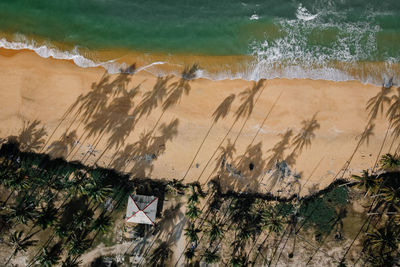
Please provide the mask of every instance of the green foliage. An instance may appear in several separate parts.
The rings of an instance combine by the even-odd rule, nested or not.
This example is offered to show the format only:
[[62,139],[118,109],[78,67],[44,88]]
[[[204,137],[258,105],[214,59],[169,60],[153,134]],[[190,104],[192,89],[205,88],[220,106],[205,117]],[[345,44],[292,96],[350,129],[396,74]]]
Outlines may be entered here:
[[43,230],[48,228],[48,227],[53,225],[56,222],[58,211],[55,207],[53,202],[49,202],[45,208],[43,204],[42,203],[38,216],[36,220],[37,225],[39,225]]
[[206,249],[203,255],[206,263],[211,264],[218,262],[220,259],[219,255],[217,254],[217,250],[214,250]]
[[186,215],[189,219],[193,220],[197,218],[198,218],[201,213],[201,211],[197,206],[193,204],[189,204],[187,208]]
[[335,208],[329,205],[325,199],[321,198],[317,198],[302,204],[299,210],[299,216],[304,218],[305,222],[305,227],[315,227],[318,232],[323,233],[329,233],[333,227],[333,223],[336,217],[336,212]]
[[106,232],[111,225],[111,218],[103,213],[93,222],[93,224],[92,229],[96,231]]
[[199,240],[198,235],[201,231],[200,229],[196,228],[194,224],[192,223],[190,223],[188,227],[184,229],[185,232],[185,236],[187,236],[190,242],[197,242]]
[[215,220],[212,220],[210,223],[210,224],[209,228],[207,232],[208,232],[209,239],[211,243],[218,239],[222,238],[224,236],[223,229],[223,224],[220,223]]
[[380,167],[385,170],[392,170],[397,168],[400,167],[400,160],[396,157],[390,154],[386,154],[382,156],[379,162],[380,163]]
[[38,260],[41,266],[50,267],[57,264],[59,261],[61,257],[62,249],[61,243],[57,243],[49,249],[45,248],[43,248],[43,252],[42,253],[38,258]]
[[290,203],[283,202],[279,203],[273,208],[275,209],[277,214],[283,217],[290,216],[288,215],[293,214],[294,210],[294,206]]
[[262,216],[263,225],[263,229],[267,229],[270,232],[276,233],[280,233],[283,229],[283,218],[281,215],[277,214],[277,211],[271,208],[270,208],[266,210]]
[[189,249],[188,247],[184,253],[184,255],[187,261],[190,262],[191,262],[195,255],[195,250],[193,248],[189,247]]
[[332,190],[324,195],[323,200],[331,204],[329,205],[335,207],[336,205],[343,206],[347,205],[348,203],[348,190],[346,187],[342,186],[343,187],[337,187]]
[[31,240],[32,236],[32,235],[27,236],[23,237],[24,231],[15,231],[11,236],[9,241],[12,246],[14,247],[14,251],[13,255],[15,255],[21,250],[26,252],[28,248],[36,244],[37,242],[37,240]]

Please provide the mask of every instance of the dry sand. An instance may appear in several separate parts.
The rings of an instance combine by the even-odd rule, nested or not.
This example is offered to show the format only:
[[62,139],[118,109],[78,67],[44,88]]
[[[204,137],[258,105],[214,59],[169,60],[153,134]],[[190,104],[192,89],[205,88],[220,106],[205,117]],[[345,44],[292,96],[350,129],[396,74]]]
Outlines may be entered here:
[[[380,88],[372,85],[365,85],[355,81],[345,82],[275,79],[266,81],[265,88],[258,91],[254,98],[254,107],[248,119],[240,118],[234,125],[228,137],[232,144],[238,136],[235,144],[236,152],[233,158],[236,162],[237,171],[242,164],[241,176],[224,177],[224,184],[243,191],[249,183],[247,190],[256,190],[264,192],[268,189],[269,177],[262,174],[275,164],[272,148],[279,142],[286,131],[292,130],[291,139],[283,145],[282,156],[277,158],[285,159],[294,149],[294,137],[300,133],[304,120],[315,118],[317,125],[311,143],[298,154],[290,169],[301,175],[300,183],[306,184],[305,188],[321,188],[332,182],[336,174],[351,155],[357,144],[357,138],[363,131],[368,121],[367,101],[379,92]],[[199,181],[204,184],[215,166],[214,159],[199,179],[200,173],[234,122],[235,113],[242,101],[239,94],[254,85],[252,81],[237,80],[213,81],[205,79],[197,79],[190,82],[190,93],[182,96],[178,104],[162,113],[160,102],[150,114],[141,118],[125,140],[124,147],[140,141],[143,146],[143,131],[150,132],[156,124],[156,130],[150,133],[153,144],[140,147],[140,152],[125,158],[130,161],[122,169],[133,172],[137,176],[146,176],[151,178],[182,179],[185,175],[185,182]],[[19,136],[24,126],[36,120],[40,123],[35,129],[43,127],[47,133],[36,148],[37,152],[57,126],[65,113],[81,94],[86,95],[100,82],[104,74],[103,68],[82,69],[67,61],[44,59],[29,51],[16,52],[0,50],[0,137]],[[68,160],[82,160],[90,145],[96,146],[96,153],[84,161],[88,164],[93,164],[106,147],[112,130],[118,128],[113,123],[120,119],[125,120],[139,104],[147,91],[153,90],[157,77],[142,71],[132,76],[127,89],[131,89],[140,84],[140,93],[132,98],[130,110],[127,114],[122,103],[94,114],[85,123],[81,116],[74,120],[75,110],[68,115],[42,151],[68,156]],[[387,122],[379,117],[375,122],[374,134],[359,148],[350,165],[350,170],[356,172],[372,166],[375,161],[386,131]],[[186,176],[187,169],[212,124],[212,114],[225,98],[232,94],[236,96],[229,114],[214,125]],[[114,154],[115,147],[106,151],[97,164],[107,167]],[[83,128],[91,123],[96,124],[97,134],[87,138]],[[116,93],[119,87],[115,86],[117,75],[112,75],[106,84]],[[160,128],[163,124],[171,127],[163,129],[172,137],[166,141]],[[20,137],[21,142],[30,143],[33,133]],[[74,142],[81,137],[82,146],[76,144],[74,152],[69,153]],[[243,159],[239,159],[249,145],[254,145]],[[112,93],[106,96],[108,106],[115,98]],[[250,162],[254,164],[254,171],[243,170]],[[167,82],[168,87],[179,79],[175,77]],[[383,152],[388,152],[391,138],[384,147]],[[148,155],[158,154],[152,162]],[[70,138],[62,137],[67,130]],[[280,94],[279,99],[271,110],[273,104]],[[99,100],[93,101],[99,103],[102,96],[96,96]],[[301,193],[306,194],[308,190],[303,189]],[[97,147],[96,140],[100,140]]]

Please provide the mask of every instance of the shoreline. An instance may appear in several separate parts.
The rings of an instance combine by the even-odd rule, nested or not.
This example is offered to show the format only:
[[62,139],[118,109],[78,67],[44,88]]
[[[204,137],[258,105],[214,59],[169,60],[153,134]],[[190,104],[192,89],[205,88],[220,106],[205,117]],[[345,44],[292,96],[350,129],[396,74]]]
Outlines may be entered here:
[[[307,194],[317,187],[322,188],[333,181],[334,176],[349,158],[368,119],[364,104],[379,92],[379,87],[354,81],[344,82],[278,79],[268,80],[264,90],[257,93],[257,100],[248,119],[241,118],[235,123],[235,113],[241,104],[243,92],[254,87],[254,83],[242,80],[213,81],[202,78],[191,81],[189,94],[183,94],[177,104],[163,112],[160,103],[147,115],[139,119],[119,150],[113,147],[105,152],[112,133],[105,132],[85,138],[88,134],[90,121],[99,129],[106,128],[108,123],[121,118],[127,119],[125,109],[119,104],[110,110],[110,105],[116,98],[108,94],[106,112],[100,112],[89,118],[87,124],[81,117],[68,116],[62,120],[64,114],[80,95],[86,95],[102,84],[114,85],[118,75],[108,75],[100,68],[81,69],[69,61],[41,58],[33,52],[25,51],[5,56],[1,49],[0,58],[1,80],[0,107],[0,138],[21,135],[21,129],[38,120],[37,130],[43,126],[48,135],[41,137],[49,143],[42,152],[69,154],[74,141],[81,140],[82,146],[76,149],[67,157],[68,161],[85,161],[90,165],[108,166],[116,152],[126,152],[136,146],[145,145],[144,153],[132,153],[122,165],[135,176],[162,179],[180,179],[185,176],[185,182],[198,181],[204,184],[215,168],[215,159],[204,169],[211,155],[226,134],[225,146],[228,139],[232,142],[237,139],[232,160],[233,166],[259,162],[252,171],[241,169],[242,177],[228,176],[222,181],[225,187],[239,191],[276,192],[277,187],[269,188],[271,171],[274,167],[274,159],[284,159],[293,154],[295,137],[301,132],[304,123],[315,118],[318,125],[311,140],[295,158],[295,162],[289,169],[300,176],[301,194]],[[368,144],[361,145],[349,168],[353,174],[373,165],[383,140],[387,125],[384,119],[378,117],[375,122],[374,134]],[[133,97],[130,112],[141,104],[146,93],[154,89],[158,78],[146,72],[139,72],[130,77],[125,89],[130,90],[139,86],[140,93]],[[232,94],[236,95],[228,114],[212,126],[212,115],[218,106]],[[95,146],[96,155],[87,156],[90,146]],[[179,80],[173,76],[166,84],[170,86]],[[389,150],[390,142],[386,142],[381,155]],[[151,131],[150,141],[144,137]],[[95,159],[104,153],[100,161]],[[197,155],[188,171],[195,154]],[[56,132],[47,140],[56,128]],[[156,154],[156,158],[148,157]],[[201,149],[197,151],[203,141]]]
[[376,62],[361,61],[357,62],[322,62],[315,65],[284,65],[279,65],[267,61],[260,55],[204,55],[177,53],[173,54],[156,52],[143,52],[125,49],[111,49],[91,50],[64,44],[53,43],[35,38],[30,39],[23,37],[16,41],[8,41],[14,39],[4,33],[0,40],[0,49],[2,54],[10,54],[9,50],[17,51],[31,51],[44,58],[52,58],[60,60],[69,60],[78,66],[84,68],[101,67],[113,74],[118,73],[120,69],[125,67],[131,62],[136,62],[138,68],[143,68],[155,76],[168,74],[179,75],[185,66],[197,63],[202,69],[197,73],[200,77],[215,81],[241,79],[251,81],[257,81],[261,79],[303,79],[337,81],[359,81],[364,84],[380,85],[392,77],[396,78],[396,74],[400,72],[400,63]]

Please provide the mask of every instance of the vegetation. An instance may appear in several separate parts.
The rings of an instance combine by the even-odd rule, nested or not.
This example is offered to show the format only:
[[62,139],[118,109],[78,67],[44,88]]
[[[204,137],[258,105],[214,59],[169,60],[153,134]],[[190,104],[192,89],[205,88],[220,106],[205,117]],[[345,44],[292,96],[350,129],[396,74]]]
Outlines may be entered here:
[[[127,158],[133,158],[132,177],[106,169],[68,162],[41,154],[20,151],[17,143],[10,142],[2,146],[0,152],[0,188],[2,195],[0,206],[0,236],[9,247],[10,252],[5,265],[21,254],[29,255],[28,266],[79,266],[81,256],[100,241],[117,224],[115,212],[124,208],[128,195],[132,193],[157,195],[162,207],[164,193],[168,194],[170,203],[176,204],[165,211],[155,227],[138,227],[139,238],[124,252],[123,256],[141,255],[140,261],[152,266],[164,266],[172,264],[172,245],[183,235],[186,239],[186,245],[177,261],[184,257],[187,266],[219,264],[233,266],[273,266],[285,261],[307,261],[307,266],[318,254],[335,265],[390,266],[400,265],[399,243],[400,229],[400,160],[397,153],[377,156],[376,163],[370,169],[343,179],[353,157],[359,147],[372,133],[374,119],[383,112],[385,103],[395,102],[387,112],[389,127],[395,133],[400,133],[399,96],[388,97],[390,90],[384,89],[367,103],[370,118],[351,157],[328,187],[302,198],[299,190],[286,195],[261,194],[240,186],[240,180],[256,188],[261,184],[257,179],[267,168],[273,171],[272,180],[281,186],[297,156],[310,146],[320,126],[315,116],[302,122],[302,128],[291,142],[292,129],[281,135],[282,140],[270,150],[272,154],[265,162],[261,153],[261,143],[253,144],[256,134],[245,153],[235,159],[235,145],[264,87],[264,81],[259,81],[239,95],[242,102],[234,114],[235,120],[200,174],[199,180],[216,153],[220,152],[213,170],[203,186],[197,182],[185,184],[183,178],[169,181],[156,181],[144,178],[152,168],[151,162],[164,151],[166,142],[176,135],[177,119],[169,125],[162,124],[159,128],[162,136],[155,136],[155,130],[165,111],[179,103],[180,99],[191,90],[189,82],[194,79],[198,65],[185,68],[180,80],[166,87],[169,77],[159,78],[153,91],[144,93],[144,99],[131,111],[131,99],[139,92],[135,89],[128,92],[125,88],[127,77],[121,74],[122,85],[111,93],[109,86],[101,86],[86,96],[82,96],[77,103],[86,103],[88,108],[78,107],[75,116],[84,122],[86,131],[80,138],[96,137],[97,144],[107,131],[114,138],[107,141],[106,150],[116,148],[110,166],[124,171],[128,163]],[[137,143],[121,147],[137,121],[123,118],[147,117],[159,105],[163,110],[152,131],[143,133]],[[230,95],[217,109],[213,116],[213,123],[203,141],[207,138],[214,124],[229,113],[236,95]],[[25,149],[43,149],[47,143],[40,136],[45,131],[42,127],[32,140],[21,146]],[[97,130],[89,117],[97,110],[110,114]],[[238,120],[243,120],[242,128],[232,143],[228,137],[225,149],[224,142]],[[349,203],[359,200],[367,207],[363,214],[356,214]],[[124,116],[115,115],[113,111],[121,102],[130,102]],[[39,124],[35,121],[32,125],[25,125],[19,139],[29,139],[29,132]],[[363,220],[361,224],[350,225],[355,231],[346,231],[347,223],[356,217]],[[333,246],[341,248],[340,255],[331,255],[324,250]],[[65,158],[76,148],[71,147],[59,150]],[[221,191],[221,185],[225,183],[227,188],[241,188],[241,191]],[[106,258],[99,257],[91,266],[102,266]],[[288,157],[283,157],[290,141],[293,148]],[[190,170],[203,143],[202,142],[185,175]],[[107,105],[107,96],[119,96]],[[92,151],[84,155],[85,160],[96,153]],[[293,174],[299,186],[301,176]],[[64,134],[61,139],[68,140],[70,135]],[[105,154],[104,150],[96,162]],[[398,139],[394,136],[392,145]],[[301,246],[301,254],[297,249]]]

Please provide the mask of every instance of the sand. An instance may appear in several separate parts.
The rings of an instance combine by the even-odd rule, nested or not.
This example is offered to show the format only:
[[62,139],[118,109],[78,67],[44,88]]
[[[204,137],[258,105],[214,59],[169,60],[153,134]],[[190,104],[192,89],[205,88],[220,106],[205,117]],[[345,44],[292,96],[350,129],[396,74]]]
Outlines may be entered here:
[[[317,80],[299,80],[277,79],[269,80],[254,94],[251,115],[245,114],[234,123],[235,113],[242,102],[240,94],[249,88],[254,87],[254,82],[241,80],[212,81],[205,79],[196,79],[189,82],[190,92],[183,93],[177,104],[162,112],[162,102],[135,122],[133,130],[128,127],[134,117],[134,112],[148,92],[152,91],[158,78],[144,70],[131,76],[111,75],[105,83],[98,85],[105,74],[102,68],[80,68],[68,61],[41,58],[30,51],[13,52],[1,49],[0,54],[0,137],[17,136],[24,148],[63,157],[70,161],[82,161],[89,165],[112,166],[121,171],[132,173],[133,177],[148,177],[158,179],[182,179],[186,182],[198,181],[202,184],[206,183],[215,166],[214,159],[203,169],[233,124],[233,127],[223,145],[229,140],[234,143],[236,151],[226,162],[233,165],[227,166],[221,181],[225,189],[266,192],[279,190],[279,182],[271,189],[271,176],[277,159],[286,159],[295,149],[295,160],[290,165],[291,172],[298,174],[298,183],[304,185],[301,194],[306,194],[311,190],[324,187],[340,176],[336,175],[353,153],[360,136],[368,122],[367,101],[378,93],[380,87],[362,84],[356,81],[340,82]],[[378,116],[374,123],[373,135],[359,147],[349,167],[350,172],[358,172],[374,165],[388,125],[384,118]],[[108,95],[97,95],[91,103],[99,104],[104,98],[107,104],[89,114],[87,105],[80,104],[64,117],[65,113],[80,95],[86,95],[105,84],[102,89],[110,91]],[[314,129],[308,132],[311,141],[300,150],[295,148],[295,138],[301,131],[304,121],[314,119]],[[212,115],[219,105],[231,94],[236,95],[228,114],[214,124]],[[111,134],[127,127],[129,135],[119,139],[124,145],[108,146]],[[110,165],[119,156],[113,157],[116,150],[122,151],[132,149],[119,163]],[[135,88],[140,84],[136,95],[127,101],[122,92]],[[392,141],[390,137],[385,143],[382,153],[388,152]],[[166,82],[168,91],[174,82],[180,82],[176,76]],[[287,131],[292,131],[287,135],[283,145],[277,146]],[[118,82],[114,79],[130,79],[129,83]],[[76,116],[79,107],[87,110]],[[28,128],[36,120],[38,125]],[[93,146],[94,154],[87,153]],[[143,133],[147,133],[148,140],[143,137]],[[24,125],[27,130],[21,134]]]

